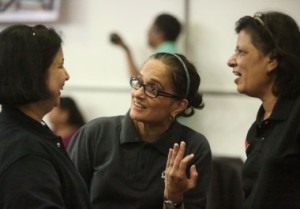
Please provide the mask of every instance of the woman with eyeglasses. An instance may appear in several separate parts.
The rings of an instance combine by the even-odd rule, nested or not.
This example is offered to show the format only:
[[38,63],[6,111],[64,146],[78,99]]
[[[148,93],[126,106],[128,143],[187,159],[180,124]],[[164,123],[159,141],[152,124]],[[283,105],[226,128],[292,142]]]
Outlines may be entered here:
[[300,34],[299,27],[293,18],[286,14],[274,11],[259,13],[252,17],[248,16],[243,17],[237,21],[235,29],[238,35],[235,52],[228,60],[228,65],[233,68],[233,72],[237,77],[235,80],[238,92],[261,100],[262,104],[258,111],[256,119],[249,130],[246,139],[246,150],[247,158],[242,173],[245,198],[243,209],[296,209],[300,208]]
[[156,209],[163,208],[206,209],[206,198],[210,179],[211,159],[211,151],[207,140],[203,135],[177,122],[176,118],[180,116],[189,117],[194,114],[194,109],[200,109],[204,107],[202,95],[197,92],[200,84],[200,77],[195,68],[182,54],[157,53],[151,56],[144,64],[138,76],[130,78],[131,92],[131,106],[126,115],[121,116],[98,118],[85,125],[74,137],[68,149],[71,158],[83,177],[90,191],[91,200],[95,209],[107,208],[112,209]]

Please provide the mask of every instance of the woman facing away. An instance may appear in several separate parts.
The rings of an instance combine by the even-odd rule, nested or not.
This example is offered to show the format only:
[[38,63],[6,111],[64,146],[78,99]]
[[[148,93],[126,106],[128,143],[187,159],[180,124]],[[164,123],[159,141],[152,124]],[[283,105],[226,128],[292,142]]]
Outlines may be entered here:
[[243,185],[245,193],[245,201],[242,209],[300,209],[300,174],[300,34],[299,27],[293,18],[288,15],[281,12],[273,11],[268,12],[258,13],[253,16],[244,16],[237,21],[235,29],[238,35],[235,52],[228,60],[228,65],[233,68],[233,72],[237,77],[235,80],[238,92],[261,100],[262,104],[258,111],[256,119],[250,128],[247,135],[246,142],[246,147],[247,159],[242,170]]
[[91,209],[88,193],[84,182],[65,151],[62,140],[51,131],[42,118],[55,106],[59,105],[61,92],[69,76],[64,66],[64,58],[61,38],[54,29],[39,25],[33,27],[25,25],[12,25],[0,32],[0,102],[2,109],[0,116],[0,208],[11,209]]
[[160,209],[165,208],[206,209],[206,198],[209,185],[211,164],[211,151],[207,140],[203,135],[177,122],[176,118],[180,116],[188,117],[194,114],[194,108],[200,109],[204,107],[202,96],[198,91],[200,84],[200,77],[195,68],[182,54],[158,53],[152,56],[146,61],[137,77],[131,77],[130,84],[132,88],[131,95],[131,107],[125,115],[112,117],[104,117],[93,120],[82,127],[75,135],[68,149],[68,153],[83,177],[90,191],[91,200],[95,209],[107,208],[112,209]]

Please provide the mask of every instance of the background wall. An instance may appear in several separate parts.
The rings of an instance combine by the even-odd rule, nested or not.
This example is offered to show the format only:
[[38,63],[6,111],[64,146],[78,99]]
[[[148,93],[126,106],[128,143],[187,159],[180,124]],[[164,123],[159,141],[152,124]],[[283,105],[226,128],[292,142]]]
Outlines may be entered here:
[[[109,42],[109,36],[111,32],[119,32],[128,43],[139,65],[151,54],[151,49],[147,45],[147,39],[146,35],[154,17],[161,12],[168,12],[177,16],[182,22],[186,22],[185,2],[189,3],[188,25],[186,25],[187,33],[183,33],[179,40],[180,52],[185,53],[198,69],[202,78],[202,89],[204,93],[204,99],[206,106],[203,110],[198,112],[191,118],[182,122],[202,133],[208,138],[214,155],[227,155],[245,158],[244,149],[244,142],[247,130],[255,118],[260,102],[256,99],[237,94],[235,90],[234,77],[230,68],[226,66],[227,58],[234,52],[236,37],[234,30],[234,22],[243,15],[252,15],[257,11],[273,9],[278,9],[292,15],[300,24],[300,2],[296,0],[254,0],[250,1],[240,0],[153,0],[149,1],[133,0],[122,1],[118,0],[88,0],[82,1],[62,0],[61,17],[58,22],[49,24],[62,32],[64,43],[65,65],[71,76],[62,94],[69,95],[75,98],[87,119],[90,120],[96,117],[123,114],[128,110],[130,103],[130,90],[128,82],[129,78],[126,60],[123,51]],[[2,28],[7,25],[1,24]]]

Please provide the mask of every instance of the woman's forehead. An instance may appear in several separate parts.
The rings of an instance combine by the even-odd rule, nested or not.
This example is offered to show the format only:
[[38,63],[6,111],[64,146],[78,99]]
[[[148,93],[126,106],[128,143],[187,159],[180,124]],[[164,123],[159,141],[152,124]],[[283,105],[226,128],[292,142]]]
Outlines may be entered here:
[[161,76],[165,76],[170,73],[169,72],[166,65],[161,61],[156,59],[151,59],[147,61],[146,61],[142,67],[140,72],[141,72],[142,75],[146,74],[149,75]]
[[161,85],[165,87],[169,86],[173,86],[172,85],[171,79],[172,80],[170,71],[167,67],[162,61],[154,59],[150,59],[152,60],[148,60],[143,66],[140,72],[140,76],[144,81],[145,82],[159,83]]

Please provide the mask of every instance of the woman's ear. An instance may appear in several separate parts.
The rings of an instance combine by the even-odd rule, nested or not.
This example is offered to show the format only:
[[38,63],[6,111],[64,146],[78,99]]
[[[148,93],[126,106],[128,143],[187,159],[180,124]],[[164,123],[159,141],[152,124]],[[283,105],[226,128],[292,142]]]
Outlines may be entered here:
[[182,112],[187,108],[188,104],[188,100],[186,99],[182,99],[175,103],[175,105],[176,105],[172,114],[174,116],[178,115],[181,111]]
[[268,73],[271,73],[278,65],[278,60],[275,58],[270,57],[269,60],[267,69]]

